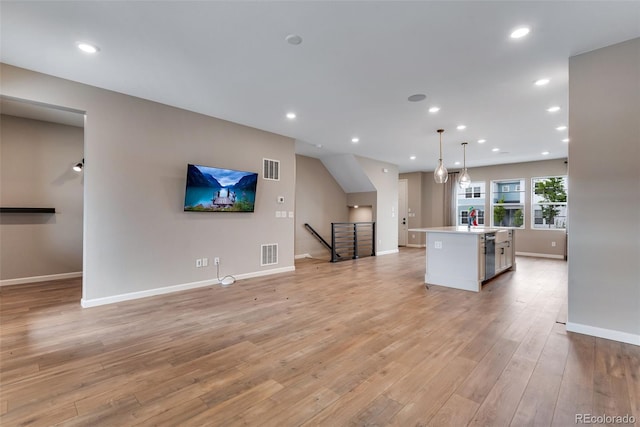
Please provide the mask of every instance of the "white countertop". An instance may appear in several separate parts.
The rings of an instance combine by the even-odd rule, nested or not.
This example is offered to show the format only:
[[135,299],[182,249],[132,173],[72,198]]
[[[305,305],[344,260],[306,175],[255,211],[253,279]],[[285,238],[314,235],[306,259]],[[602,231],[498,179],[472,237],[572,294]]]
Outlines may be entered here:
[[418,232],[422,232],[443,233],[451,233],[472,234],[476,234],[495,233],[502,230],[497,228],[479,227],[471,227],[470,229],[466,226],[449,226],[447,227],[418,228],[410,229],[408,231]]

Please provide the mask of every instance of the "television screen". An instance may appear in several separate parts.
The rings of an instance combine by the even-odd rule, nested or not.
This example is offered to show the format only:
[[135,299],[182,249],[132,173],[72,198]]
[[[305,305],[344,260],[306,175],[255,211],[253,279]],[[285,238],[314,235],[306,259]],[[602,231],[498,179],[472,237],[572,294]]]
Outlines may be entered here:
[[186,190],[185,194],[184,211],[209,212],[254,212],[254,207],[258,173],[188,164]]

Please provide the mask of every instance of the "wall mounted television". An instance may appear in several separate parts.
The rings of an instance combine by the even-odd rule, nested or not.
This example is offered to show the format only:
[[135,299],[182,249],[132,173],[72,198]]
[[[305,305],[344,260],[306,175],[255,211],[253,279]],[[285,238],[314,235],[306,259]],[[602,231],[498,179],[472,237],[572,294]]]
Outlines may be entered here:
[[253,172],[233,170],[199,165],[188,164],[187,172],[184,211],[201,212],[254,212],[258,174]]

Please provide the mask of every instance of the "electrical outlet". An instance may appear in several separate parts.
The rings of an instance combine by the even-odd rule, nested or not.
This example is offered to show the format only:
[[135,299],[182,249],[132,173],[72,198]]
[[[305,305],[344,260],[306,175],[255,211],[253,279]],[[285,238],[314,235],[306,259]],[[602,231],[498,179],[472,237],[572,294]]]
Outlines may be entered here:
[[215,257],[214,259],[214,263],[215,265],[219,265],[220,263],[220,259],[219,257]]
[[281,210],[280,212],[279,210],[275,212],[275,217],[277,218],[281,218]]
[[434,248],[437,249],[442,249],[443,245],[442,246],[442,241],[435,241],[434,244]]
[[552,247],[556,247],[556,242],[554,241],[552,241],[551,244]]
[[201,268],[202,266],[202,259],[196,259],[196,268]]
[[207,267],[208,265],[208,258],[203,258],[202,261],[202,267]]

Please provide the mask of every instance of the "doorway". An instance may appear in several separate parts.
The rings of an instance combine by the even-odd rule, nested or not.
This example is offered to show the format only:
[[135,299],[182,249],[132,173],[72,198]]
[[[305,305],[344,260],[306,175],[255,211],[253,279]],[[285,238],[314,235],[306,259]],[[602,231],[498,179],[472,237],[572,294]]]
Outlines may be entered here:
[[408,179],[400,179],[398,182],[398,246],[406,246],[408,238]]
[[2,130],[1,146],[2,154],[1,180],[5,184],[0,199],[2,210],[0,225],[3,241],[0,251],[0,286],[82,277],[83,266],[84,182],[84,113],[54,106],[0,95]]

